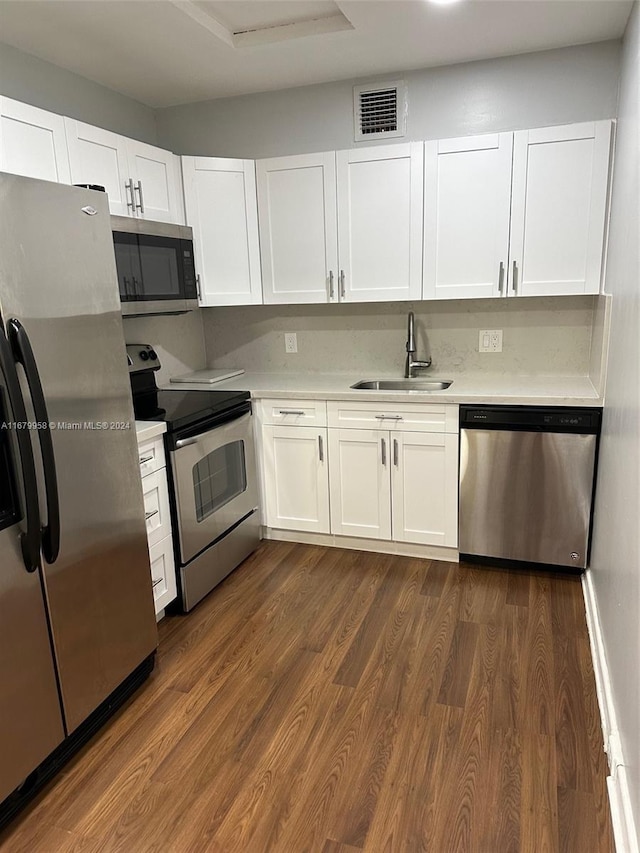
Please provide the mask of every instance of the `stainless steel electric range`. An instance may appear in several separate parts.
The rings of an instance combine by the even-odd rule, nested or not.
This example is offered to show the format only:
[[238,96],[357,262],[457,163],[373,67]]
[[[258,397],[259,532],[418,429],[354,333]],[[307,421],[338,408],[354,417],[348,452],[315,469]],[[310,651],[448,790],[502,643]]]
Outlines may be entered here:
[[135,416],[137,420],[166,422],[165,445],[170,463],[168,467],[179,598],[184,613],[190,610],[256,548],[260,540],[260,529],[252,412],[249,392],[214,390],[159,390],[154,375],[160,367],[158,356],[150,345],[127,345],[127,350]]

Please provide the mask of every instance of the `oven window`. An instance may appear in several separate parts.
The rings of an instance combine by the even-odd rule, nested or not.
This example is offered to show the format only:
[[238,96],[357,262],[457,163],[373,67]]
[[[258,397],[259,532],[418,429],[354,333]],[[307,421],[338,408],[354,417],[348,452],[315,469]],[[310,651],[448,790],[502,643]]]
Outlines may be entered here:
[[244,445],[242,439],[225,445],[215,450],[199,461],[193,468],[193,481],[197,521],[202,521],[246,490],[247,484]]

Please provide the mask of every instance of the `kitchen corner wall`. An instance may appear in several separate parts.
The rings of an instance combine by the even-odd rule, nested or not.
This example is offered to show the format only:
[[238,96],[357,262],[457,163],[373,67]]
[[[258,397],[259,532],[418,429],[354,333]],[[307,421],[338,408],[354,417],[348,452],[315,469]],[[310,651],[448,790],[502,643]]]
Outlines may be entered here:
[[174,316],[155,316],[128,318],[123,319],[125,342],[129,344],[147,343],[152,345],[158,353],[162,367],[157,376],[158,385],[169,382],[171,377],[203,368],[207,365],[203,332],[202,311],[197,310],[188,313]]
[[[208,367],[241,367],[248,371],[345,372],[366,376],[382,372],[403,372],[408,310],[415,311],[419,358],[430,354],[433,360],[432,374],[444,377],[462,373],[511,373],[530,375],[589,375],[592,363],[600,365],[600,353],[592,353],[592,335],[595,315],[605,314],[596,296],[502,299],[325,305],[222,307],[202,310]],[[503,329],[503,353],[478,353],[478,333],[480,329]],[[284,332],[297,332],[297,354],[285,354]],[[602,346],[605,334],[593,334],[595,348]]]

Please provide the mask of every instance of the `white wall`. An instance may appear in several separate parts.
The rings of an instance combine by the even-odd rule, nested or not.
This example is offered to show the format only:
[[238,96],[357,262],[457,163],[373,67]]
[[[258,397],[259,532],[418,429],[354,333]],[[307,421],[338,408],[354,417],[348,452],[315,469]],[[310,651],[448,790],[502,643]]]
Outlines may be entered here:
[[640,145],[638,114],[640,95],[640,10],[636,2],[624,39],[615,166],[606,288],[613,295],[608,369],[590,577],[599,614],[609,675],[614,716],[619,730],[621,749],[625,767],[618,771],[612,787],[613,798],[623,802],[626,785],[636,824],[635,837],[639,844],[640,818],[640,357],[640,267],[639,263],[640,221],[639,217],[640,191],[638,176]]
[[13,98],[20,101],[114,131],[152,144],[156,143],[156,128],[153,110],[131,99],[64,69],[30,55],[0,42],[0,94]]
[[[214,367],[241,367],[253,371],[312,371],[361,373],[368,376],[381,372],[403,373],[408,310],[415,310],[419,358],[430,353],[433,359],[432,374],[443,377],[475,372],[541,375],[588,375],[595,297],[572,297],[352,304],[338,305],[256,306],[203,309],[208,365]],[[503,329],[503,352],[499,354],[478,354],[478,333],[480,329]],[[297,332],[298,354],[285,354],[284,332]]]
[[201,309],[174,316],[156,316],[125,318],[123,322],[125,340],[127,344],[150,344],[157,350],[162,367],[157,376],[158,385],[169,382],[171,377],[203,368],[207,365],[206,361]]
[[[407,139],[422,140],[615,117],[620,49],[620,42],[614,41],[410,72],[403,75],[408,83],[409,110]],[[184,154],[255,158],[353,147],[353,80],[224,99],[158,110],[156,114],[159,145]]]

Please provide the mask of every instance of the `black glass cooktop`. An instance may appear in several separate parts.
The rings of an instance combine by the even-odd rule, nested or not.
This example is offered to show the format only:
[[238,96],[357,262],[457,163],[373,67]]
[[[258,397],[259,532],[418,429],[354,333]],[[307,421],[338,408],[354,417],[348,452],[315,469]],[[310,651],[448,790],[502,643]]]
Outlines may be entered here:
[[221,414],[250,399],[249,391],[231,391],[157,390],[134,394],[133,399],[136,420],[165,421],[169,430],[177,430]]

